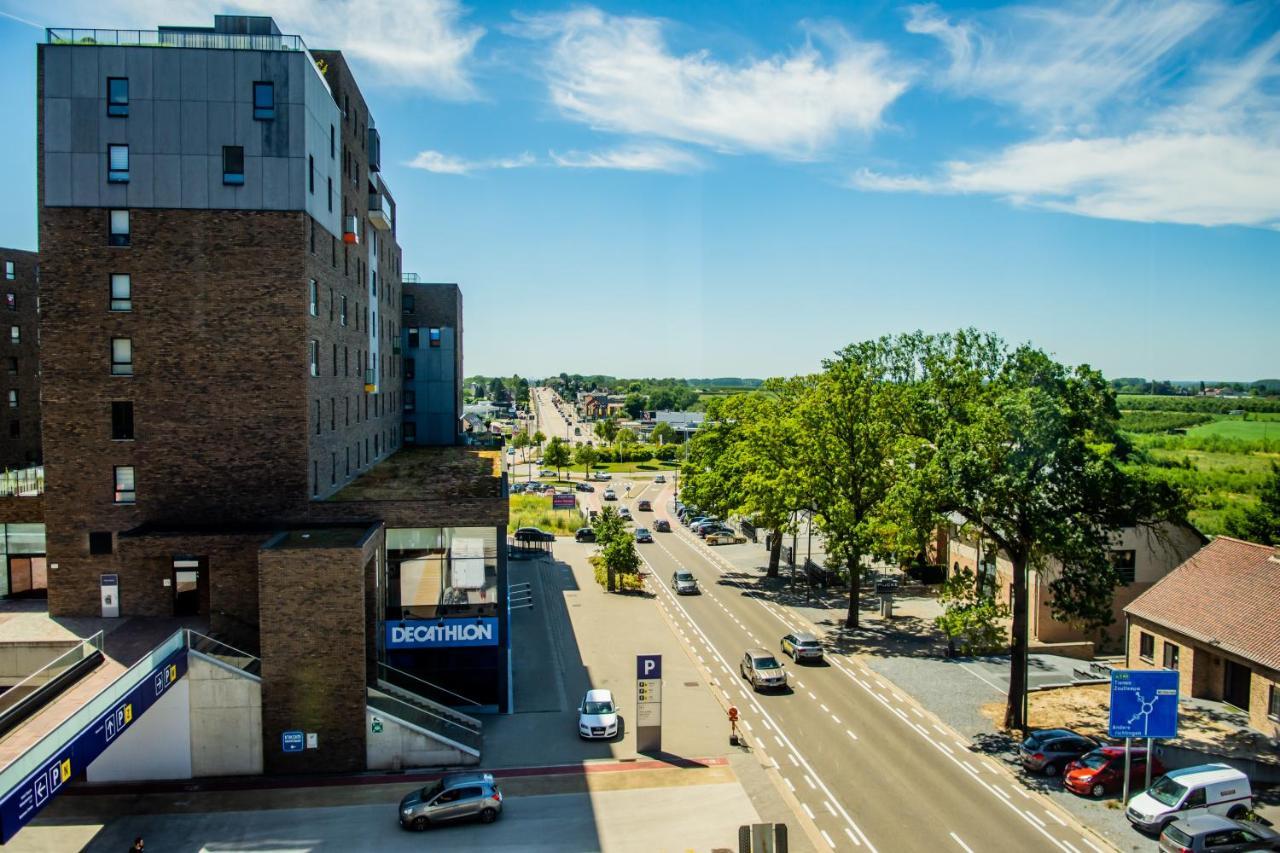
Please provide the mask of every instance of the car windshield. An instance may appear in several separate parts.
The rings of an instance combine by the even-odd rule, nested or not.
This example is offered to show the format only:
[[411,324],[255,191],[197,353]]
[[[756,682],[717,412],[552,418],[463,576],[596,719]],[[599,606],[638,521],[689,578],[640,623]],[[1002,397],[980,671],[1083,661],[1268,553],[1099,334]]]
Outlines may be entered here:
[[814,639],[800,639],[795,643],[799,647],[812,648],[817,646],[820,644]]
[[596,702],[590,701],[586,701],[584,705],[583,713],[589,715],[601,715],[610,714],[614,712],[613,704],[608,701],[600,701]]
[[443,790],[443,784],[440,780],[435,783],[423,788],[420,794],[421,797],[424,802],[428,802]]
[[1174,806],[1180,801],[1188,789],[1167,776],[1161,776],[1146,793],[1154,799],[1167,806]]
[[1107,764],[1108,760],[1107,756],[1098,752],[1095,752],[1084,755],[1079,761],[1082,766],[1087,768],[1096,770],[1101,768]]
[[766,670],[767,669],[776,669],[780,667],[780,665],[776,659],[771,656],[767,657],[758,657],[754,659],[754,665],[756,669]]
[[1167,826],[1164,831],[1163,836],[1176,844],[1186,848],[1192,847],[1192,838],[1186,833],[1181,830],[1175,823]]
[[687,572],[679,572],[675,575],[678,581],[693,581],[694,579],[691,573]]

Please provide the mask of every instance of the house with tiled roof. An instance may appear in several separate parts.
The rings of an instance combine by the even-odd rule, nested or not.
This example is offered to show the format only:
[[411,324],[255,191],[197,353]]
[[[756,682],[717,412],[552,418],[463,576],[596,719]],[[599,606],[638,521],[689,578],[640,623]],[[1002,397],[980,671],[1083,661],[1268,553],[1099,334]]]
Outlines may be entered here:
[[1127,636],[1126,665],[1134,669],[1177,669],[1180,673],[1180,693],[1185,696],[1223,701],[1249,713],[1250,725],[1273,738],[1280,737],[1280,548],[1221,536],[1196,553],[1125,607]]

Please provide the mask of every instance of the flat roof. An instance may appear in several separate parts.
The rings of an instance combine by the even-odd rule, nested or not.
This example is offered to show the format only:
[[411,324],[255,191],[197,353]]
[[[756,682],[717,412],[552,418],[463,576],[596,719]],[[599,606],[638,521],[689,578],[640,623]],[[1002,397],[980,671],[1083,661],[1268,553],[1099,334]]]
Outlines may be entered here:
[[305,548],[358,548],[362,546],[371,529],[368,525],[345,527],[316,527],[283,531],[271,540],[263,545],[263,550]]
[[330,502],[447,500],[457,498],[501,497],[501,450],[460,446],[439,447],[404,447],[325,500]]

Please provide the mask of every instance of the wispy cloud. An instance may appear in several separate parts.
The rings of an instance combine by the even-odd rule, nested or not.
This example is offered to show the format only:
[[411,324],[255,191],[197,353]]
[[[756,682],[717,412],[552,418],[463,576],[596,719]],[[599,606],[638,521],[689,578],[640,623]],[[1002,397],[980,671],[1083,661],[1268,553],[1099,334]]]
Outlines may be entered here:
[[151,29],[169,24],[211,25],[214,14],[233,13],[271,15],[285,32],[302,34],[311,48],[340,48],[368,79],[382,85],[409,88],[452,99],[467,99],[477,95],[468,67],[484,29],[465,22],[465,10],[457,0],[277,0],[66,0],[53,6],[37,7],[14,0],[0,0],[0,7],[37,19],[56,13],[56,20],[43,21],[44,26],[66,26],[69,20],[78,26]]
[[538,161],[534,155],[527,152],[515,157],[483,159],[468,159],[432,150],[421,150],[406,166],[413,168],[440,174],[464,175],[482,171],[514,169],[536,165]]
[[[1212,54],[1196,43],[1221,7],[1209,2],[1132,3],[1111,1],[1090,18],[1075,6],[1064,9],[1014,8],[999,13],[1032,29],[1006,31],[996,40],[974,21],[950,21],[933,6],[912,8],[907,28],[942,39],[950,58],[946,84],[968,95],[1017,105],[1030,121],[1030,138],[985,155],[947,161],[923,174],[888,174],[863,168],[849,178],[852,187],[868,191],[990,194],[1017,203],[1095,217],[1144,222],[1275,227],[1280,225],[1280,102],[1274,85],[1280,80],[1280,34],[1273,34],[1243,56]],[[1177,82],[1165,78],[1163,68],[1170,63],[1181,67]]]
[[911,74],[879,44],[856,41],[838,27],[813,25],[808,29],[806,43],[788,54],[733,62],[717,59],[705,50],[677,55],[665,44],[663,22],[655,18],[614,16],[590,7],[566,13],[524,17],[513,33],[550,42],[543,69],[552,101],[567,118],[607,131],[697,144],[728,152],[758,152],[789,159],[811,159],[836,142],[843,131],[872,132],[881,126],[884,111],[905,91]]
[[1117,98],[1140,102],[1147,93],[1146,86],[1159,80],[1172,56],[1221,10],[1221,3],[1210,0],[1168,0],[1161,2],[1113,0],[1104,4],[1075,2],[1057,6],[1009,6],[980,17],[954,21],[933,4],[909,6],[906,30],[940,40],[949,57],[949,64],[935,80],[955,93],[1014,105],[1034,120],[1051,124],[1089,120],[1102,104]]
[[569,151],[562,154],[552,151],[549,156],[555,165],[569,168],[606,169],[637,171],[686,172],[701,168],[703,164],[695,155],[681,149],[665,145],[634,145],[599,151]]

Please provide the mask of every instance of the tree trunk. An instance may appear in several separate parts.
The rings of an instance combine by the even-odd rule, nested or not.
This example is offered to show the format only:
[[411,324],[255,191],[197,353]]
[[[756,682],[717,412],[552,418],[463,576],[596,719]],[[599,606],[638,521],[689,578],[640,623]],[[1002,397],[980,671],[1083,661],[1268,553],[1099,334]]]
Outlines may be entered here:
[[782,534],[781,530],[776,528],[770,530],[769,534],[770,538],[770,551],[769,562],[767,572],[768,577],[775,578],[779,576],[779,571],[780,557],[782,545]]
[[616,575],[612,564],[607,564],[607,586],[609,592],[616,592]]
[[1023,711],[1024,698],[1026,690],[1026,675],[1028,651],[1028,593],[1027,560],[1025,556],[1010,555],[1012,563],[1013,583],[1011,658],[1010,684],[1005,717],[1005,728],[1010,731],[1014,730],[1025,731],[1027,723]]
[[859,628],[860,590],[860,573],[859,569],[860,555],[852,554],[848,559],[847,564],[849,575],[849,604],[845,623],[846,627],[855,629]]

